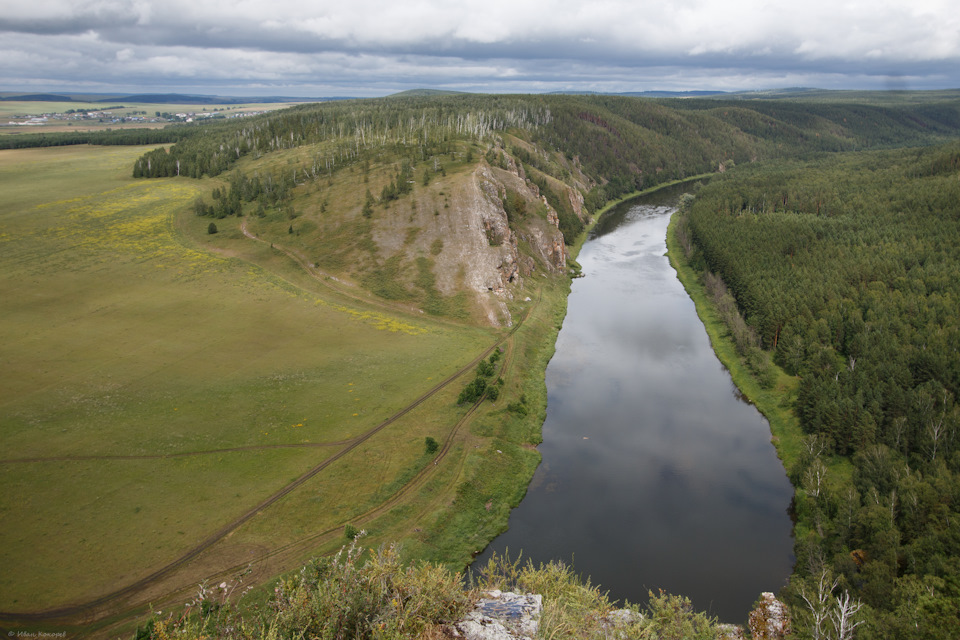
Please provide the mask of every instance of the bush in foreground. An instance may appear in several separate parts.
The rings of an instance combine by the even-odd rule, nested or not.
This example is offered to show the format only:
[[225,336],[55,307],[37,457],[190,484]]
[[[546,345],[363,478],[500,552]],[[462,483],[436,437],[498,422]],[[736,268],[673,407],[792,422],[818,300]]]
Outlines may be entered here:
[[224,582],[212,589],[202,584],[195,598],[180,615],[156,616],[137,632],[137,640],[292,639],[352,639],[395,640],[411,638],[434,639],[448,637],[443,626],[462,619],[486,589],[499,589],[542,594],[544,601],[539,638],[609,638],[615,623],[617,638],[657,639],[666,638],[705,640],[719,637],[719,628],[715,619],[694,611],[688,598],[652,592],[646,609],[628,604],[621,608],[562,561],[536,565],[496,555],[473,576],[472,585],[466,587],[460,575],[426,562],[403,566],[397,545],[382,546],[367,553],[358,545],[363,533],[333,557],[316,559],[276,585],[267,613],[240,615],[231,603],[245,594],[236,583]]
[[178,617],[154,618],[137,634],[137,638],[198,640],[203,639],[274,639],[313,638],[326,640],[341,639],[374,639],[383,640],[422,637],[437,633],[440,624],[457,620],[465,614],[473,603],[472,592],[464,589],[459,575],[427,563],[402,566],[397,545],[382,546],[366,555],[356,539],[334,556],[315,559],[296,573],[281,580],[275,588],[267,615],[242,617],[230,604],[229,597],[234,588],[226,583],[212,589],[201,586],[197,596]]

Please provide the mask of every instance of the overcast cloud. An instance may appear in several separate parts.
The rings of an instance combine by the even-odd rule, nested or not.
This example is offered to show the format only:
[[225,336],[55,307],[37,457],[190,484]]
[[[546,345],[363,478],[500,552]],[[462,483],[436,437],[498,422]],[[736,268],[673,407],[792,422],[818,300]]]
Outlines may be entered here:
[[493,92],[695,90],[730,90],[809,86],[825,88],[960,88],[960,13],[955,0],[769,0],[650,0],[646,1],[490,0],[445,1],[323,0],[30,0],[6,3],[0,18],[0,91],[183,92],[229,95],[375,96],[418,87]]

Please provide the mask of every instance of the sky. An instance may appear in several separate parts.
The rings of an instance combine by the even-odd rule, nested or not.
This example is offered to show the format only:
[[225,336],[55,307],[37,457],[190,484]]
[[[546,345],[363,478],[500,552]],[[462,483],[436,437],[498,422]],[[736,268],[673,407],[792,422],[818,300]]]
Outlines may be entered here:
[[0,14],[0,91],[147,92],[235,96],[372,97],[418,88],[498,93],[748,90],[805,87],[832,89],[960,89],[960,8],[954,0],[390,0],[7,0]]

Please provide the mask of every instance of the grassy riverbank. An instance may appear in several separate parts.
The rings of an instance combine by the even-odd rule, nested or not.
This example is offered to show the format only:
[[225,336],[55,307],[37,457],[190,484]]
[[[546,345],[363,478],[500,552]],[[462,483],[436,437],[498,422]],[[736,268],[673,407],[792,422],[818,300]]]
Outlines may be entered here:
[[[805,495],[790,472],[800,467],[805,456],[805,437],[794,409],[800,379],[789,375],[773,362],[767,363],[767,381],[761,381],[743,357],[738,353],[731,330],[721,317],[706,291],[702,275],[696,272],[685,254],[678,235],[678,229],[684,212],[678,210],[672,217],[667,232],[668,257],[679,279],[693,302],[716,355],[727,370],[740,393],[762,413],[769,423],[772,442],[787,474],[793,483],[798,496]],[[833,489],[850,480],[854,470],[849,460],[835,455],[822,457],[829,473],[825,484]],[[800,516],[794,523],[794,538],[800,540],[806,537],[815,525]]]
[[680,281],[694,303],[699,317],[704,326],[716,355],[729,372],[734,383],[740,391],[767,419],[770,425],[772,441],[785,468],[789,469],[800,455],[803,435],[798,421],[791,408],[797,387],[797,378],[788,375],[773,363],[769,364],[775,374],[775,383],[766,389],[737,352],[730,330],[720,317],[709,298],[700,275],[696,273],[684,254],[677,235],[677,228],[682,212],[678,211],[672,217],[667,232],[667,255]]

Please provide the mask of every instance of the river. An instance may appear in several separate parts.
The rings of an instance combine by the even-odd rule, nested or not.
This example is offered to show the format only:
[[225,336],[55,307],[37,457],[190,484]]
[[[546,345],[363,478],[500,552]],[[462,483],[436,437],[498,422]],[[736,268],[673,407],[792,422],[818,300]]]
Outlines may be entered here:
[[649,589],[689,596],[697,610],[704,610],[726,622],[743,623],[760,592],[780,590],[793,565],[791,526],[788,510],[793,491],[770,440],[769,424],[753,406],[742,401],[724,366],[717,360],[696,311],[665,255],[665,234],[672,208],[683,186],[625,202],[607,213],[594,228],[578,257],[585,277],[574,280],[555,354],[546,371],[548,406],[541,447],[542,461],[522,503],[512,512],[508,531],[494,540],[473,566],[481,566],[492,552],[519,554],[538,563],[553,559],[568,562],[617,600],[644,603]]

